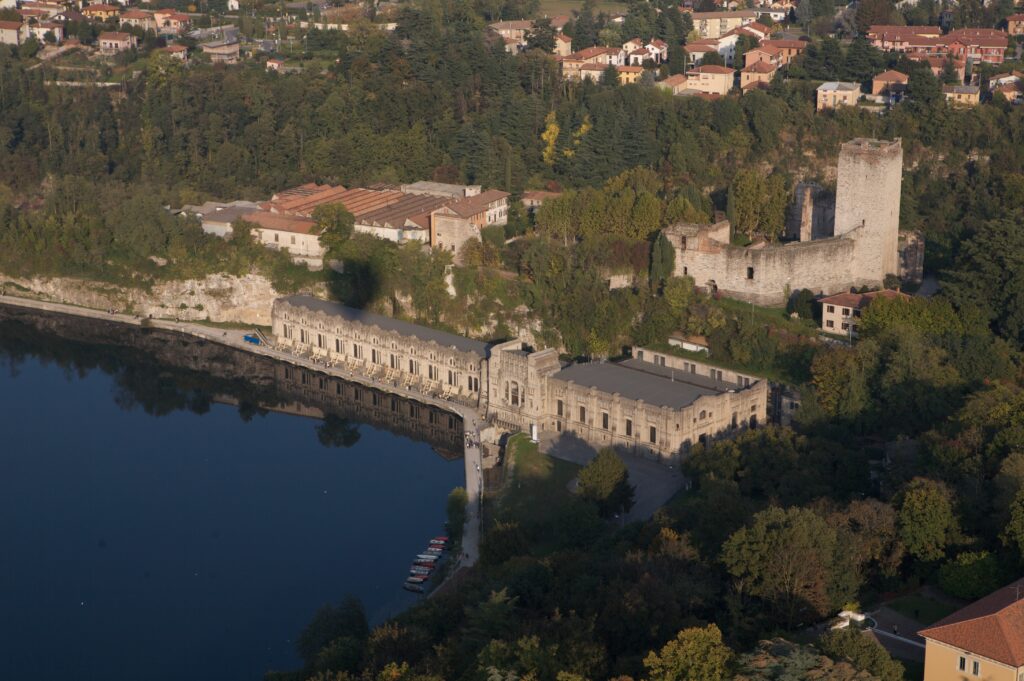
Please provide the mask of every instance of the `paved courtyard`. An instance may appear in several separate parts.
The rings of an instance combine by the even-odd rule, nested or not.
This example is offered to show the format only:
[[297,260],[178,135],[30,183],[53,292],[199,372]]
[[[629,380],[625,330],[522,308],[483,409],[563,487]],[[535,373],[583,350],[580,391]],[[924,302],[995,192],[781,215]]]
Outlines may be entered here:
[[[677,468],[621,450],[617,449],[629,472],[630,482],[635,486],[635,505],[625,518],[627,522],[648,519],[682,487],[685,481]],[[584,465],[597,456],[597,449],[575,436],[567,433],[561,433],[556,437],[546,436],[540,440],[540,450],[553,457]]]

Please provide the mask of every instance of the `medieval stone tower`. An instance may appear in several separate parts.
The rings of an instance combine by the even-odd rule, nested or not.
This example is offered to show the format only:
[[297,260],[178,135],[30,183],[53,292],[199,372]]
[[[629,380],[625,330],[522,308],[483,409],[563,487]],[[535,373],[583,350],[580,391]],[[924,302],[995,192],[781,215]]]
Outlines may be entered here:
[[856,241],[851,272],[858,282],[881,282],[887,274],[898,274],[900,270],[898,254],[899,246],[899,223],[903,154],[900,138],[892,141],[859,138],[843,144],[840,151],[837,182],[834,231],[836,237],[848,235]]

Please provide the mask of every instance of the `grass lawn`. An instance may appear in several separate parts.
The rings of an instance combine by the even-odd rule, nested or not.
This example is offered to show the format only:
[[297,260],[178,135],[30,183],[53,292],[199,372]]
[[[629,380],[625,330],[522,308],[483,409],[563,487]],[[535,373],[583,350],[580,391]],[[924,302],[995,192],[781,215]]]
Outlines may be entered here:
[[956,611],[956,606],[929,598],[919,593],[915,592],[899,598],[886,604],[891,609],[924,625],[929,625]]
[[512,466],[511,474],[497,502],[495,515],[502,520],[518,521],[522,526],[547,523],[575,499],[568,489],[568,484],[577,474],[580,467],[575,464],[550,457],[540,452],[537,445],[531,442],[525,434],[519,434],[510,438],[507,448],[507,455]]
[[[580,10],[582,7],[582,0],[541,0],[537,16],[544,16],[571,15],[573,10]],[[625,13],[628,9],[628,5],[623,2],[614,2],[607,0],[599,0],[596,4],[595,13]]]
[[807,319],[791,319],[784,307],[764,307],[728,298],[722,297],[716,302],[725,311],[738,315],[743,315],[748,319],[752,318],[757,321],[775,326],[798,335],[816,335],[817,327],[813,320]]

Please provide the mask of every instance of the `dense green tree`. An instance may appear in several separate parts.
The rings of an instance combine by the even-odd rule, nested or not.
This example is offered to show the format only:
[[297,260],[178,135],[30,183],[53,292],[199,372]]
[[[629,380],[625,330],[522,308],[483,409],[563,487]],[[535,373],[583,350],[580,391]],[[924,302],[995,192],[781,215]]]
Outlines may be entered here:
[[954,510],[952,493],[943,483],[925,478],[915,478],[901,493],[899,507],[899,524],[901,538],[911,556],[922,561],[934,561],[943,557],[947,548],[958,536],[958,524]]
[[722,560],[731,575],[738,593],[762,599],[771,612],[771,616],[789,627],[822,617],[854,594],[838,591],[834,588],[848,566],[842,563],[836,531],[814,512],[806,509],[771,507],[756,514],[751,524],[735,532],[722,546]]
[[632,508],[634,501],[634,493],[625,464],[614,450],[605,448],[600,451],[579,473],[579,492],[581,497],[596,504],[602,516],[607,517],[615,514],[628,512]]
[[827,632],[818,642],[818,647],[827,655],[835,659],[848,661],[857,669],[869,673],[882,681],[902,681],[904,677],[904,668],[902,664],[891,657],[884,647],[874,639],[855,629],[842,629]]
[[977,552],[963,552],[941,566],[938,573],[939,585],[949,595],[969,601],[974,601],[997,590],[1007,580],[996,556],[988,551]]
[[722,641],[722,633],[714,623],[703,627],[693,627],[682,630],[656,653],[651,651],[644,659],[644,666],[651,681],[723,681],[730,677],[730,664],[733,657],[732,650]]
[[534,20],[532,29],[526,34],[526,42],[528,49],[536,49],[548,53],[554,52],[555,46],[555,31],[551,24],[550,18],[545,17]]
[[743,169],[738,172],[730,185],[728,194],[729,214],[735,229],[749,237],[762,236],[769,240],[776,240],[782,235],[785,225],[785,212],[788,201],[788,195],[782,177],[776,174],[767,176],[755,169]]
[[319,240],[329,255],[336,255],[341,253],[343,244],[353,235],[355,218],[341,203],[319,205],[314,209],[312,217],[316,221],[320,233]]
[[653,286],[660,286],[672,275],[675,265],[675,250],[663,233],[659,232],[654,242],[651,252],[650,279]]

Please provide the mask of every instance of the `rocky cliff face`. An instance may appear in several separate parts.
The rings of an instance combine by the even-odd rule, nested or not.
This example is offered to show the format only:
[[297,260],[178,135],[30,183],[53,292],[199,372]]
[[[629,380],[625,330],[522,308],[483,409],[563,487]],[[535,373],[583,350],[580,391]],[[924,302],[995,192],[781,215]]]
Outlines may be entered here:
[[104,310],[110,308],[156,318],[178,318],[184,320],[207,320],[217,322],[233,322],[258,325],[270,325],[272,301],[281,295],[264,276],[252,274],[240,277],[220,274],[210,275],[202,279],[164,282],[148,290],[120,287],[100,282],[70,278],[42,278],[20,279],[0,275],[0,287],[6,287],[9,293]]

